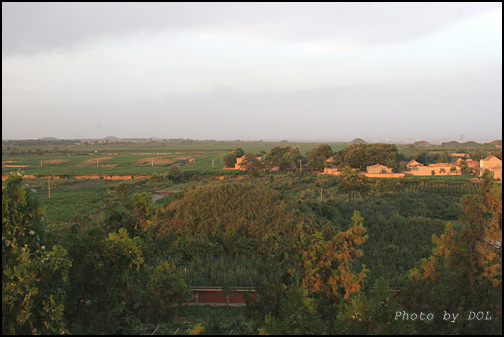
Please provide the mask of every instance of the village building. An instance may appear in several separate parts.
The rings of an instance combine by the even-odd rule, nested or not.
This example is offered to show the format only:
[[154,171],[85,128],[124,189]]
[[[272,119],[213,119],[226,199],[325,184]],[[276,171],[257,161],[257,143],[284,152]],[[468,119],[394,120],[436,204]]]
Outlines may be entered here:
[[323,171],[323,174],[335,175],[339,175],[340,173],[339,169],[336,167],[325,167]]
[[452,161],[452,165],[459,166],[464,162],[465,162],[465,160],[461,158],[458,158]]
[[377,165],[367,166],[367,173],[371,174],[388,173],[393,173],[392,170],[392,168],[390,168],[384,165],[379,164],[375,164]]
[[480,170],[479,174],[481,177],[486,169],[487,169],[494,173],[493,174],[493,175],[495,179],[501,179],[502,181],[502,160],[501,160],[495,156],[491,155],[490,155],[480,161]]
[[[245,171],[247,170],[246,168],[241,165],[243,161],[246,157],[244,154],[242,157],[236,158],[236,161],[234,169]],[[263,158],[261,157],[257,157],[255,158],[262,162],[263,160]]]
[[407,163],[407,167],[409,170],[413,167],[424,166],[424,165],[413,159],[412,161],[411,159],[411,161]]
[[493,175],[494,179],[498,179],[502,181],[502,168],[501,166],[499,167],[495,167],[491,170],[493,173]]
[[466,163],[469,167],[469,173],[470,173],[474,175],[479,176],[480,170],[480,164],[478,160],[468,159],[464,161],[466,162]]
[[[442,175],[460,175],[461,173],[460,168],[451,164],[447,163],[437,163],[426,166],[422,165],[413,166],[409,166],[409,171],[405,171],[405,175],[421,176]],[[453,167],[455,167],[455,171],[451,171]]]

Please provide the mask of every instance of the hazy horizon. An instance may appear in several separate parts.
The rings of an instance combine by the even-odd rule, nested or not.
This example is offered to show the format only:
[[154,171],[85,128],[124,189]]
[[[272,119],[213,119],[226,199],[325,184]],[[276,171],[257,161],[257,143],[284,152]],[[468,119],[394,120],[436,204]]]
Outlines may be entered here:
[[424,140],[434,144],[449,140],[487,142],[502,138],[502,3],[146,3],[2,3],[2,139],[37,139],[48,137],[63,139],[95,139],[113,136],[120,138],[140,138],[240,140],[289,140],[313,142],[349,142],[357,137],[369,142],[412,142]]

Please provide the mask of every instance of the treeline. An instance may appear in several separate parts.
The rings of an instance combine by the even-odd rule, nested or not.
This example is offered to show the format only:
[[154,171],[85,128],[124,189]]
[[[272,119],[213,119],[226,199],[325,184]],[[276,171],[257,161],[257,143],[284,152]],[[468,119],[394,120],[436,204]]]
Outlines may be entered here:
[[[392,144],[379,144],[353,144],[338,152],[333,152],[332,147],[326,144],[321,144],[314,148],[306,152],[306,157],[301,154],[299,147],[293,146],[287,146],[283,148],[279,146],[274,147],[267,153],[263,151],[258,154],[249,153],[254,157],[264,157],[264,164],[263,168],[271,170],[275,168],[280,171],[299,169],[304,164],[313,171],[322,171],[325,167],[335,165],[344,165],[354,168],[364,169],[368,166],[380,163],[398,169],[399,161],[404,159],[404,156],[400,155],[396,146]],[[224,161],[226,167],[234,167],[237,158],[246,155],[242,148],[237,147],[225,157]]]

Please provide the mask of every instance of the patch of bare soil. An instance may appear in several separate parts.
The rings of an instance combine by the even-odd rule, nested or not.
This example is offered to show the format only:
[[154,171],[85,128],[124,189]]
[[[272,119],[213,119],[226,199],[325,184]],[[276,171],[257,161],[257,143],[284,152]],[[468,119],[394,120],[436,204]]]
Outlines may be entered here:
[[56,159],[52,160],[43,160],[42,163],[45,164],[45,163],[49,164],[53,164],[66,162],[70,161],[67,159]]
[[169,164],[174,162],[176,160],[171,159],[154,157],[148,157],[150,158],[145,158],[133,161],[131,162],[134,164],[152,163],[153,162],[155,164]]
[[99,158],[94,158],[85,160],[75,165],[76,166],[82,167],[83,166],[89,166],[96,165],[97,161],[100,166],[101,161],[113,158],[114,157],[97,157]]
[[153,193],[152,194],[152,202],[154,202],[165,197],[169,194],[181,192],[179,191],[158,191]]
[[33,165],[15,165],[17,164],[12,165],[8,164],[9,165],[2,165],[2,167],[28,167]]

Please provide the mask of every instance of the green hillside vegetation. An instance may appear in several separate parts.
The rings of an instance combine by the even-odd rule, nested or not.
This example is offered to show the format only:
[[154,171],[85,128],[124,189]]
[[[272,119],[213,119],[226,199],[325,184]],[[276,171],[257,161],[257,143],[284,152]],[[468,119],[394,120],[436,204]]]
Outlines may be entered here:
[[[149,177],[120,181],[97,179],[79,180],[70,174],[62,179],[52,179],[49,199],[49,179],[24,179],[15,173],[4,181],[2,250],[3,268],[2,333],[7,334],[161,334],[369,334],[447,334],[502,334],[502,254],[495,242],[502,242],[502,188],[486,173],[479,182],[461,177],[412,177],[396,179],[372,179],[362,176],[357,185],[345,175],[331,176],[310,172],[308,163],[315,165],[331,156],[346,165],[362,169],[370,158],[396,165],[416,154],[420,147],[388,144],[305,144],[249,142],[201,144],[182,140],[172,143],[188,152],[159,158],[194,157],[196,162],[161,167],[133,166],[132,161],[153,156],[124,154],[106,160],[118,166],[105,168],[118,175],[121,170],[152,169]],[[260,295],[255,299],[249,297],[245,308],[186,307],[178,305],[190,299],[188,286],[221,286],[227,294],[242,286],[253,286]],[[279,172],[261,171],[254,175],[242,171],[224,170],[221,158],[237,149],[268,157],[270,165],[282,164]],[[434,313],[433,321],[395,319],[398,313]],[[81,161],[72,159],[43,169],[52,169],[90,170],[97,167],[71,166]],[[154,144],[144,144],[131,145],[146,152],[169,152],[167,143]],[[443,310],[461,314],[457,325],[443,321]],[[37,163],[41,157],[26,154],[2,158]],[[470,311],[490,313],[492,320],[467,320]],[[418,155],[429,161],[444,152],[439,146]],[[128,144],[115,142],[104,146],[128,149]],[[290,166],[297,160],[302,160],[303,168]],[[495,151],[482,145],[483,151]]]

